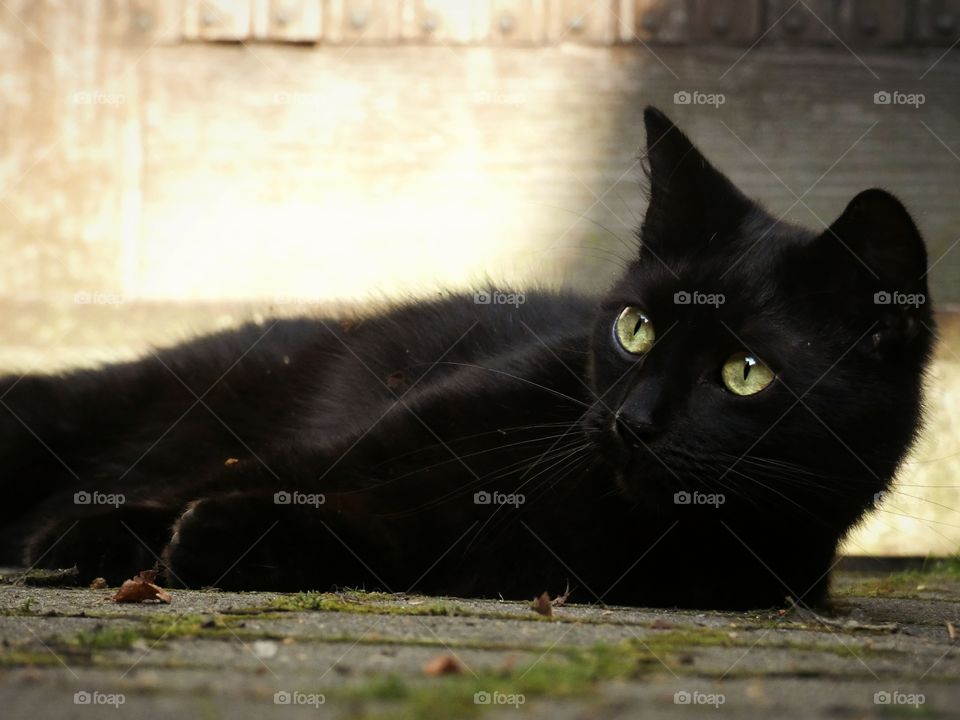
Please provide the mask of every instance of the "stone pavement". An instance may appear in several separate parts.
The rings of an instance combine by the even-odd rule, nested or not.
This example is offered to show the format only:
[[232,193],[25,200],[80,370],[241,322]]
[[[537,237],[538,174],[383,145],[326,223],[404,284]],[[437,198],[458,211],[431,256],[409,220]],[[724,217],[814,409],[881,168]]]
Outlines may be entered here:
[[932,570],[889,575],[841,573],[835,580],[835,607],[818,613],[802,608],[733,613],[638,609],[567,604],[545,617],[525,603],[356,592],[292,594],[173,591],[171,604],[113,604],[114,590],[43,586],[35,575],[24,579],[6,571],[0,589],[0,711],[5,718],[300,718],[566,718],[713,717],[783,718],[960,717],[960,654],[955,627],[960,625],[960,566],[941,563]]

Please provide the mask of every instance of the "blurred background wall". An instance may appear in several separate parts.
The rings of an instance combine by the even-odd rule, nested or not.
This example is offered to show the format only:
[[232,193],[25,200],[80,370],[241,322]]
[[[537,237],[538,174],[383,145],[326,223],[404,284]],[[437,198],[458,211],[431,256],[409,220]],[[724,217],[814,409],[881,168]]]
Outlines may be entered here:
[[778,215],[819,229],[833,220],[858,190],[879,185],[895,191],[911,208],[930,244],[931,284],[942,336],[930,384],[930,428],[892,493],[846,546],[851,553],[916,554],[953,552],[960,546],[960,381],[960,226],[960,49],[960,2],[951,0],[248,0],[2,0],[0,21],[0,369],[51,370],[137,356],[147,347],[268,315],[326,311],[373,298],[423,295],[476,282],[564,285],[599,292],[623,264],[645,202],[639,187],[643,106],[654,103],[668,112],[735,181]]

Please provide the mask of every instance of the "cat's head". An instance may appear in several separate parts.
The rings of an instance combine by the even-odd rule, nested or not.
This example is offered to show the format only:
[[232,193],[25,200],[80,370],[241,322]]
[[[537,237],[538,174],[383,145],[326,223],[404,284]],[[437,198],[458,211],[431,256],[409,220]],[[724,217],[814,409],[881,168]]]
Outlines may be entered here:
[[645,114],[650,202],[639,235],[639,254],[601,304],[593,338],[591,380],[599,400],[586,421],[611,462],[620,490],[642,515],[646,509],[660,518],[694,522],[708,541],[711,532],[747,533],[757,541],[771,528],[791,529],[799,537],[829,538],[829,552],[886,487],[914,439],[920,422],[922,377],[931,352],[933,322],[926,281],[927,262],[924,243],[908,212],[894,196],[876,188],[856,195],[830,227],[811,232],[772,216],[742,193],[659,111],[649,107]]

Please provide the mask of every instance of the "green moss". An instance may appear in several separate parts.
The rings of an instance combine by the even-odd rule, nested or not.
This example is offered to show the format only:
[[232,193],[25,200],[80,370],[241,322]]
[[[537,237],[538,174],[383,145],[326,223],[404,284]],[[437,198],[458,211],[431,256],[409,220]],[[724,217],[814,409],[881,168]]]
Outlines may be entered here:
[[641,649],[645,646],[653,650],[677,650],[696,647],[734,646],[738,644],[735,637],[731,637],[730,631],[712,628],[681,627],[668,631],[655,633],[647,638],[633,640]]
[[36,666],[51,666],[55,665],[60,666],[60,662],[54,654],[46,650],[0,649],[0,666],[9,667]]
[[357,698],[392,701],[403,700],[407,698],[411,692],[409,686],[403,679],[393,674],[375,679],[358,690],[348,693],[347,698]]
[[803,651],[835,655],[842,658],[857,658],[888,657],[900,655],[901,651],[885,648],[878,648],[867,645],[833,644],[826,642],[818,643],[789,643],[771,646],[792,651]]
[[365,614],[417,615],[424,616],[460,616],[473,614],[459,606],[442,599],[429,600],[417,605],[383,604],[383,599],[396,600],[393,596],[372,598],[368,596],[359,598],[333,593],[308,592],[276,598],[269,606],[273,608],[288,611],[308,611],[343,612]]
[[122,649],[128,648],[142,635],[137,628],[125,626],[123,627],[108,627],[98,628],[92,631],[82,631],[75,636],[72,643],[84,649],[91,650]]
[[368,684],[331,694],[339,702],[368,703],[372,700],[388,701],[387,706],[366,716],[401,720],[422,720],[472,717],[494,706],[475,702],[480,693],[499,693],[505,696],[514,695],[525,705],[541,697],[560,698],[585,697],[593,695],[601,682],[639,677],[653,670],[652,657],[633,643],[623,643],[615,645],[598,645],[588,649],[561,649],[549,658],[514,669],[481,672],[476,677],[469,672],[427,680],[407,681],[395,676],[380,678]]
[[[468,672],[436,678],[407,680],[394,676],[379,678],[364,685],[340,691],[331,691],[330,696],[364,711],[363,717],[396,720],[423,720],[473,717],[494,706],[474,703],[476,693],[498,693],[523,697],[523,705],[539,699],[588,698],[595,696],[603,683],[636,680],[667,671],[662,662],[678,675],[697,673],[696,669],[684,667],[676,658],[676,653],[711,647],[749,647],[750,643],[731,636],[724,630],[696,628],[681,628],[615,644],[599,644],[589,648],[555,647],[548,657],[517,668],[480,672],[477,677]],[[826,643],[790,644],[763,644],[763,646],[792,651],[804,650],[850,656],[851,650]],[[880,653],[869,648],[852,648],[854,654],[862,656]],[[755,677],[765,674],[743,670],[738,677]],[[787,678],[806,674],[803,670],[780,674]],[[370,701],[384,701],[373,709]]]
[[[920,570],[892,573],[883,577],[870,577],[837,587],[834,592],[835,597],[876,597],[909,599],[922,597],[921,592],[947,592],[956,591],[960,582],[960,555],[931,560],[928,566]],[[917,589],[922,586],[923,590]]]
[[[215,615],[155,616],[147,618],[142,627],[144,638],[155,640],[162,640],[178,638],[196,638],[219,639],[238,637],[242,639],[271,638],[280,638],[278,634],[265,631],[252,631],[244,627],[247,617],[216,614]],[[261,615],[257,618],[269,619],[280,616]]]
[[20,605],[19,607],[14,607],[0,608],[0,616],[35,616],[39,614],[34,607],[36,600],[31,597],[27,597]]
[[[559,615],[548,617],[533,612],[525,613],[513,613],[471,609],[442,598],[417,597],[414,605],[406,598],[378,593],[373,593],[357,596],[347,596],[337,593],[308,592],[279,597],[270,602],[269,608],[285,611],[312,611],[415,616],[452,616],[518,621],[564,621],[582,623],[600,623],[600,621]],[[400,604],[397,600],[406,599],[406,603]]]
[[90,631],[83,631],[70,639],[57,643],[61,647],[78,647],[85,650],[95,651],[113,649],[126,649],[131,647],[138,641],[152,643],[179,638],[201,638],[218,639],[238,637],[270,637],[269,633],[251,633],[240,627],[234,627],[243,622],[242,618],[217,615],[207,616],[193,614],[180,616],[174,615],[137,616],[130,618],[135,624],[120,627],[113,625],[106,625]]
[[337,592],[341,596],[355,600],[382,601],[391,601],[405,598],[407,595],[403,593],[391,593],[379,591],[370,591],[354,588],[345,588]]
[[24,571],[16,571],[10,574],[0,575],[0,583],[6,584],[36,586],[41,587],[61,587],[65,586],[72,587],[77,585],[79,576],[76,568],[54,570],[48,569],[34,568]]

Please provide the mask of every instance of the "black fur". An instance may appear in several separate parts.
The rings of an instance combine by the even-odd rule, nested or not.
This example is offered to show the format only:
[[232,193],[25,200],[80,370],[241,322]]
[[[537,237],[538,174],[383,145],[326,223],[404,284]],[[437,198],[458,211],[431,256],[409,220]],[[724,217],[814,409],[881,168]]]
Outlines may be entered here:
[[[931,351],[933,321],[929,304],[877,304],[878,291],[927,296],[925,247],[908,213],[894,197],[877,189],[859,194],[830,229],[818,234],[777,221],[733,187],[658,110],[646,110],[650,198],[636,257],[613,289],[599,300],[558,292],[530,292],[522,304],[480,304],[468,295],[371,311],[359,321],[281,320],[206,337],[134,362],[59,375],[0,379],[0,462],[4,491],[0,522],[3,558],[48,567],[78,566],[83,579],[102,576],[115,583],[161,560],[167,582],[176,586],[291,590],[360,586],[460,595],[526,597],[572,584],[580,600],[652,605],[751,607],[781,604],[788,595],[810,604],[824,601],[837,543],[888,485],[920,427],[922,377]],[[777,373],[773,385],[743,398],[724,389],[719,371],[730,354],[751,351]],[[658,332],[654,348],[639,358],[620,349],[612,333],[616,316],[627,305],[642,307]],[[74,503],[75,492],[123,494],[119,507]],[[723,494],[720,506],[675,504],[676,492]],[[723,294],[722,305],[677,304],[679,292]],[[525,496],[517,506],[475,503],[481,491]],[[315,504],[277,504],[279,492],[295,492]]]

